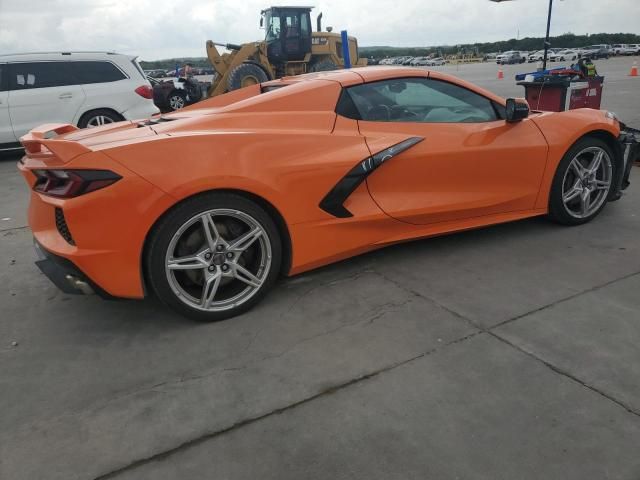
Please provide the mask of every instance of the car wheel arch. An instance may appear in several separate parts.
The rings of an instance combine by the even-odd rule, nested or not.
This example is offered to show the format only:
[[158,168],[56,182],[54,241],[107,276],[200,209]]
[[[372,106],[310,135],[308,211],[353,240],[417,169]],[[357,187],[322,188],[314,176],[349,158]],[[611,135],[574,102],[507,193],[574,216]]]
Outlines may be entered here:
[[88,116],[94,112],[101,111],[107,111],[112,113],[123,122],[124,118],[122,114],[116,110],[112,108],[108,107],[98,107],[96,108],[92,108],[86,111],[79,116],[76,125],[80,124],[84,118]]
[[599,139],[608,145],[614,153],[613,165],[614,169],[614,173],[613,177],[615,181],[619,180],[619,176],[623,175],[623,169],[621,163],[623,159],[623,152],[620,144],[611,132],[604,130],[594,130],[587,133],[580,137],[576,142],[589,137]]
[[146,269],[144,264],[148,247],[153,234],[160,222],[176,208],[186,201],[202,196],[213,193],[224,193],[237,195],[254,202],[264,209],[275,223],[282,240],[282,259],[280,272],[286,276],[290,272],[293,256],[293,249],[290,232],[287,224],[283,216],[273,203],[263,197],[251,192],[244,190],[231,188],[229,189],[212,189],[198,192],[185,197],[174,203],[156,218],[146,234],[140,254],[140,258],[139,262],[144,294],[146,298],[150,290],[147,288],[148,280],[146,277]]

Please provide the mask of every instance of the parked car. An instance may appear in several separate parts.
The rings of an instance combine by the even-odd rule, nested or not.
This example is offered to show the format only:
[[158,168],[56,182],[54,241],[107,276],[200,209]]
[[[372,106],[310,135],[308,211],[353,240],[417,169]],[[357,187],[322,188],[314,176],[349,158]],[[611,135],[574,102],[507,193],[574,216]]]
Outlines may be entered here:
[[165,70],[145,70],[144,72],[147,77],[156,78],[163,78],[165,74]]
[[610,55],[609,49],[604,45],[593,45],[582,49],[582,56],[588,57],[592,59],[608,59]]
[[[393,243],[546,214],[554,221],[572,226],[593,220],[626,186],[635,152],[625,164],[621,123],[607,112],[589,109],[530,115],[526,102],[507,100],[442,72],[435,78],[420,69],[371,67],[359,70],[360,82],[354,82],[354,73],[342,70],[323,73],[323,79],[305,76],[283,78],[206,100],[187,109],[143,122],[110,124],[88,132],[78,132],[73,125],[43,126],[22,139],[28,154],[18,166],[31,190],[29,219],[42,271],[67,293],[96,291],[108,296],[138,298],[151,294],[179,312],[203,321],[217,321],[247,311],[260,301],[281,275],[293,275]],[[329,117],[349,119],[335,127]],[[477,181],[480,164],[483,181]]]
[[202,98],[202,91],[199,82],[193,79],[188,82],[183,78],[174,78],[162,81],[149,77],[149,80],[153,88],[154,103],[162,112],[178,110],[188,105],[190,105],[198,101]]
[[498,56],[496,60],[498,64],[513,64],[524,63],[527,59],[521,55],[519,51],[508,51]]
[[632,55],[636,54],[636,50],[630,45],[626,44],[614,44],[612,48],[615,55]]
[[446,60],[444,58],[440,57],[429,59],[427,65],[430,66],[441,66],[446,64]]
[[630,43],[629,48],[633,53],[631,54],[636,55],[640,55],[640,44],[631,44]]
[[560,62],[573,61],[577,60],[579,58],[580,52],[574,49],[566,49],[550,55],[549,58],[552,62],[556,62],[556,61]]
[[43,53],[0,55],[0,150],[20,149],[19,138],[36,126],[45,123],[69,123],[82,128],[93,127],[122,120],[146,118],[159,111],[153,103],[152,88],[137,61],[136,57],[112,53],[53,52]]
[[544,57],[544,50],[540,50],[539,50],[528,55],[527,59],[529,63],[533,63],[541,61],[543,61]]
[[413,66],[424,66],[428,64],[429,59],[426,57],[415,57],[411,60],[410,65]]
[[402,56],[400,57],[396,57],[393,62],[394,65],[403,65],[405,61],[406,61],[412,58],[413,57],[406,56]]

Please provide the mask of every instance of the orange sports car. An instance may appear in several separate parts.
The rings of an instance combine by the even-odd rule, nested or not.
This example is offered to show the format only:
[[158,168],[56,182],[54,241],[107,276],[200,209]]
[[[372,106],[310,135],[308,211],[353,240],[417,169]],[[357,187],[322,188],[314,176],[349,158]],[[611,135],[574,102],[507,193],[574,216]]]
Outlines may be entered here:
[[591,220],[626,187],[640,132],[623,127],[612,113],[585,109],[558,113],[530,112],[525,101],[503,98],[454,77],[421,69],[370,67],[285,78],[231,92],[173,113],[138,122],[121,122],[82,131],[70,125],[44,125],[21,138],[26,154],[18,165],[32,191],[29,213],[41,270],[63,291],[140,299],[153,293],[177,311],[200,320],[217,320],[236,315],[256,305],[280,275],[293,275],[390,244],[540,215],[571,226]]

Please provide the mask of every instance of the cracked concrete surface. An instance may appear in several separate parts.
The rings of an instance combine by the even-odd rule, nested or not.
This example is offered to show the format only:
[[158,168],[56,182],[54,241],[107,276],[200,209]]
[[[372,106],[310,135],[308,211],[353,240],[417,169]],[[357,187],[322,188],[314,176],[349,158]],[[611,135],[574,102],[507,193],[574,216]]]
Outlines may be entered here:
[[281,282],[261,306],[238,319],[211,325],[193,324],[150,302],[111,301],[62,295],[36,270],[24,211],[28,195],[12,161],[0,160],[0,219],[1,264],[0,389],[0,479],[318,478],[563,479],[606,478],[632,480],[640,479],[640,388],[640,250],[639,169],[634,169],[630,193],[607,209],[597,221],[578,228],[563,228],[538,219],[393,247]]

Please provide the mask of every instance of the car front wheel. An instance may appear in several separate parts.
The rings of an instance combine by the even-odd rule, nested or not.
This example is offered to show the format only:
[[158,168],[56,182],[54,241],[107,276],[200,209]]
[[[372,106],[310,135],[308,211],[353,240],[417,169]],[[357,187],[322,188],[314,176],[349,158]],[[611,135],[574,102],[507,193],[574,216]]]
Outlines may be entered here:
[[162,219],[152,232],[146,254],[146,273],[148,282],[159,299],[183,315],[202,321],[218,321],[238,315],[250,309],[263,297],[275,281],[279,273],[282,255],[281,239],[275,223],[262,207],[247,198],[235,194],[215,192],[192,198],[183,202]]
[[614,156],[610,147],[599,139],[587,137],[577,142],[565,155],[559,165],[553,181],[549,202],[549,215],[552,220],[565,225],[579,225],[590,221],[596,217],[606,205],[611,189],[614,170],[613,165]]

